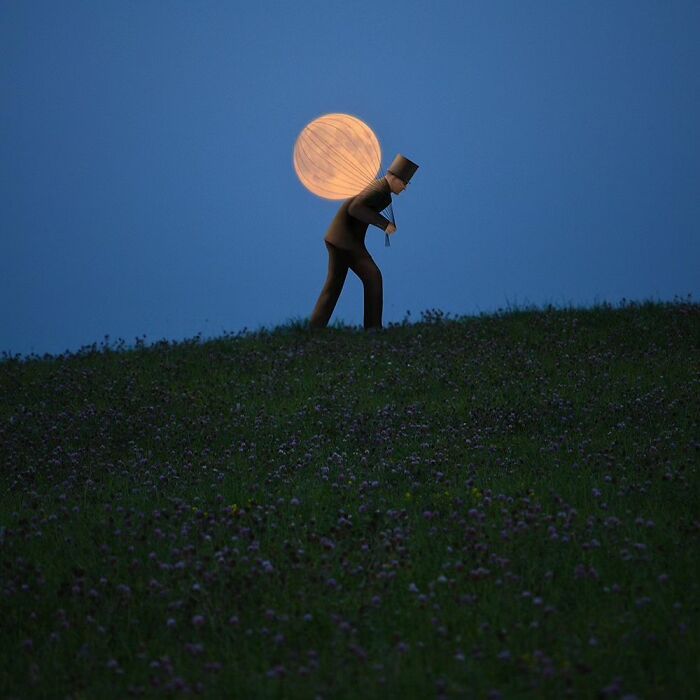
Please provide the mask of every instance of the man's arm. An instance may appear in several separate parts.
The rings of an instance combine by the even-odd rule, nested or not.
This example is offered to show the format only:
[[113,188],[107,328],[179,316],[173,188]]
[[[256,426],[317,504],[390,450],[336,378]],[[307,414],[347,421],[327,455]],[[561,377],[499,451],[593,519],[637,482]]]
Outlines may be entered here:
[[372,206],[375,202],[376,196],[376,192],[372,190],[366,193],[361,193],[354,198],[348,208],[348,214],[365,223],[374,225],[384,231],[391,222],[387,219],[379,214]]

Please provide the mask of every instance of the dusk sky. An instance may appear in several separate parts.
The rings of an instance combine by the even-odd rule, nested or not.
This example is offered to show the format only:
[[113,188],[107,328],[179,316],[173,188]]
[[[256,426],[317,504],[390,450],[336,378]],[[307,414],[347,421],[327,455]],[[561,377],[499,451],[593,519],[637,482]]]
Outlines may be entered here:
[[[309,317],[326,277],[328,259],[323,237],[340,203],[317,198],[302,186],[291,163],[295,139],[308,122],[331,111],[353,114],[371,126],[381,142],[385,167],[400,152],[420,165],[407,191],[393,198],[398,230],[386,248],[382,231],[370,225],[365,243],[384,276],[384,326],[433,308],[457,316],[525,305],[586,306],[602,301],[697,299],[700,288],[700,2],[523,2],[308,2],[0,1],[0,352],[58,354],[104,339],[153,342],[266,328]],[[330,322],[363,325],[363,288],[351,271]]]

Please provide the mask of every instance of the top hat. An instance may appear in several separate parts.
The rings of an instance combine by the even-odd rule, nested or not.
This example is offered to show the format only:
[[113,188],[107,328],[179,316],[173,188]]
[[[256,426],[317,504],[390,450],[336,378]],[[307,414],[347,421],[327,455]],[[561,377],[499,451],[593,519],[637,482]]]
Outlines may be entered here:
[[416,171],[420,167],[400,154],[398,154],[393,161],[387,170],[400,179],[407,183]]

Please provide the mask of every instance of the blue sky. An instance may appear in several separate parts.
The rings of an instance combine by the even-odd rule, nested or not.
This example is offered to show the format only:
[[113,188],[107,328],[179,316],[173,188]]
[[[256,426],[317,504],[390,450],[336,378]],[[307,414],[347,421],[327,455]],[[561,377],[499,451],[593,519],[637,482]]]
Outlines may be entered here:
[[[399,151],[420,165],[409,189],[393,201],[398,230],[387,249],[382,231],[370,226],[365,243],[384,276],[384,325],[435,308],[454,315],[487,313],[511,305],[574,305],[699,295],[700,286],[700,43],[698,2],[341,2],[299,0],[295,2],[1,2],[0,6],[0,352],[59,353],[105,339],[151,342],[273,326],[310,315],[324,281],[328,263],[323,236],[339,204],[315,197],[301,186],[292,167],[293,145],[303,126],[321,114],[346,111],[371,125],[382,145],[386,165]],[[362,326],[363,298],[361,282],[350,272],[331,320]]]

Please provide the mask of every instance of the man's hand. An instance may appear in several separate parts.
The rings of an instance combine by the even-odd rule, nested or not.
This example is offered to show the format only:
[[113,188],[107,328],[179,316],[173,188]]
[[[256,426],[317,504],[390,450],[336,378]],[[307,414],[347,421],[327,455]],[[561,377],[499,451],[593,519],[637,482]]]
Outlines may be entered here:
[[386,234],[391,234],[395,233],[397,229],[395,225],[391,223],[390,222],[385,230]]

